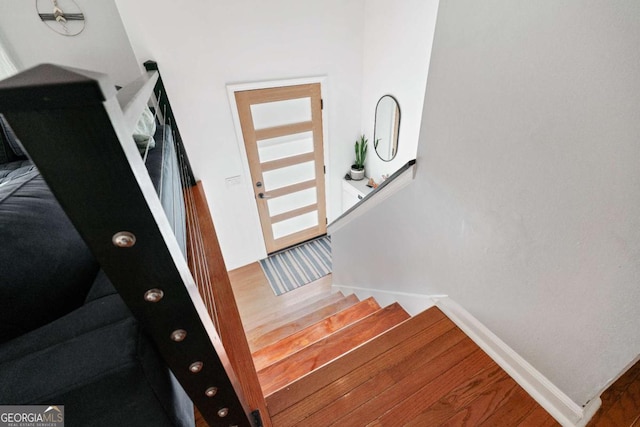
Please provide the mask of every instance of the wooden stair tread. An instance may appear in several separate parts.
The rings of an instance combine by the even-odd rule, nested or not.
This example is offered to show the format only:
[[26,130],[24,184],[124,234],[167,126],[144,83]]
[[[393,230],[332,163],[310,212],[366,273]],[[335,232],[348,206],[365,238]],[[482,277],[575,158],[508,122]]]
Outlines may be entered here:
[[[247,332],[257,328],[263,325],[276,321],[280,321],[284,317],[289,316],[304,306],[328,299],[332,301],[335,301],[340,298],[344,298],[343,292],[321,292],[321,293],[313,295],[299,301],[295,300],[291,301],[287,300],[288,304],[284,307],[280,307],[276,310],[271,307],[265,307],[263,311],[255,313],[251,316],[243,317],[244,328]],[[285,297],[286,295],[281,295],[281,297]]]
[[445,396],[440,398],[437,402],[427,409],[423,409],[421,413],[412,417],[411,421],[406,426],[417,427],[428,425],[441,425],[461,411],[476,399],[488,397],[487,404],[482,405],[486,408],[494,406],[496,402],[500,402],[502,397],[510,391],[515,385],[515,381],[508,376],[499,366],[494,364],[486,368],[477,376],[473,377],[454,389]]
[[325,295],[317,295],[312,298],[281,309],[274,314],[268,314],[259,320],[255,320],[249,325],[245,325],[246,336],[249,340],[262,335],[279,327],[305,314],[345,298],[342,292],[338,292]]
[[538,406],[519,422],[518,427],[561,427],[561,425],[552,417],[549,414],[543,407]]
[[[299,371],[295,358],[344,329],[317,313],[317,307],[311,314],[309,297],[319,301],[324,299],[318,295],[330,291],[325,283],[312,293],[291,299],[271,296],[271,288],[266,288],[265,308],[247,310],[252,324],[261,329],[255,339],[266,340],[251,352],[261,373],[289,359],[290,364],[282,371],[283,377],[291,373],[291,378],[301,375],[297,380],[283,386],[271,385],[274,390],[264,398],[268,404],[267,423],[274,427],[361,425],[365,426],[486,425],[553,426],[558,425],[543,408],[536,404],[507,373],[500,368],[439,310],[434,307],[362,343],[352,343],[339,350],[329,348],[329,353],[335,350],[337,357],[323,352],[308,355],[313,359],[310,365]],[[274,313],[298,314],[297,318],[280,323]],[[345,315],[345,307],[325,315],[335,319]],[[626,382],[620,387],[626,391],[632,388]],[[260,376],[260,388],[264,390],[264,377]],[[343,298],[332,304],[345,303]],[[616,418],[607,413],[603,418]],[[343,326],[351,327],[357,323]]]
[[245,330],[250,330],[255,324],[268,315],[285,310],[289,307],[320,296],[327,296],[332,293],[331,284],[331,274],[279,296],[275,295],[259,262],[257,262],[228,272],[230,278]]
[[[273,417],[274,425],[292,426],[304,419],[322,424],[330,422],[321,415],[348,412],[375,397],[393,384],[394,378],[410,372],[414,365],[431,360],[450,349],[466,337],[449,319],[443,318],[434,323],[416,322],[414,317],[381,336],[360,347],[350,354],[291,385],[294,392],[303,393],[304,398],[287,393],[279,393],[267,399]],[[383,337],[394,333],[397,337],[390,342],[384,342]],[[430,313],[432,319],[443,314],[438,310]],[[362,363],[353,365],[354,360],[363,359]],[[337,375],[339,371],[345,372],[340,376]],[[416,330],[422,324],[425,328]],[[326,377],[330,377],[330,381],[324,381]]]
[[252,354],[256,371],[259,371],[276,362],[294,353],[311,344],[316,342],[349,325],[371,314],[380,309],[379,304],[372,298],[368,298],[317,322],[257,351]]
[[531,425],[552,426],[558,424],[520,386],[450,320],[434,307],[402,323],[394,328],[267,397],[273,427],[312,426],[343,426],[360,425],[374,427],[382,426],[465,425]]
[[359,298],[353,294],[334,300],[324,299],[313,304],[298,307],[296,311],[287,317],[287,322],[276,321],[269,325],[264,325],[261,327],[248,332],[247,335],[251,350],[254,352],[260,349],[292,334],[300,330],[359,302]]
[[[385,357],[392,357],[394,347],[406,342],[421,332],[424,333],[443,320],[450,329],[454,326],[439,309],[434,307],[415,316],[370,341],[366,346],[361,346],[346,354],[340,358],[340,363],[334,363],[326,365],[301,378],[287,387],[266,396],[268,406],[271,414],[275,416],[290,407],[301,402],[306,397],[315,393],[345,376],[350,372],[377,358],[383,361]],[[439,329],[433,335],[438,335],[442,333]]]
[[[420,407],[420,395],[414,396],[421,390],[425,399],[433,399],[435,393],[440,392],[440,387],[452,386],[455,381],[468,375],[470,371],[474,371],[479,364],[489,358],[472,341],[462,334],[462,339],[454,345],[447,348],[434,358],[431,351],[421,352],[409,358],[378,375],[362,386],[366,388],[389,377],[392,379],[387,381],[389,386],[372,398],[365,401],[353,402],[352,411],[334,418],[326,425],[330,425],[334,422],[338,425],[365,425],[377,419],[381,425],[388,425],[388,418],[378,419],[386,416],[402,418],[404,414],[400,411],[395,410],[397,405],[410,401],[415,409]],[[449,372],[455,376],[453,381],[441,374]],[[403,425],[407,419],[394,421],[392,425]],[[459,332],[455,328],[452,332]]]
[[395,303],[375,312],[357,322],[342,329],[323,339],[318,341],[291,355],[259,371],[258,376],[266,397],[294,381],[345,353],[383,333],[389,329],[410,318],[408,314],[399,304]]
[[[407,400],[425,385],[429,384],[443,372],[454,372],[460,377],[467,373],[465,368],[473,369],[489,357],[482,352],[467,338],[463,336],[463,339],[436,357],[430,357],[433,353],[427,352],[423,358],[421,352],[414,357],[410,358],[375,376],[357,390],[347,395],[351,405],[351,411],[335,416],[323,425],[365,425],[379,419],[390,409]],[[360,398],[360,391],[369,388],[370,384],[383,380],[386,387],[370,399],[364,400]],[[436,393],[440,391],[439,387],[430,387]],[[313,415],[323,415],[323,410]],[[382,420],[378,420],[382,425],[386,425]],[[399,422],[393,425],[404,425]],[[460,363],[468,359],[468,363]],[[310,419],[306,418],[305,423]]]
[[[334,382],[277,415],[272,418],[274,426],[313,425],[329,425],[334,421],[375,399],[379,396],[390,392],[395,383],[404,378],[416,376],[417,385],[425,380],[420,369],[426,363],[436,360],[432,355],[437,351],[442,353],[460,343],[464,338],[460,331],[452,329],[448,332],[445,340],[439,339],[417,349],[411,357],[404,358],[386,355],[360,367],[341,379]],[[367,418],[366,416],[356,422],[353,418],[337,425],[364,425],[376,417]],[[363,412],[374,411],[377,416],[383,414],[386,409],[393,406],[395,402],[381,402],[388,405],[377,408],[368,408]],[[426,355],[424,363],[417,363],[415,367],[408,364],[412,362],[420,361],[422,353]],[[403,389],[392,391],[399,394],[398,398],[403,399]]]
[[492,369],[498,366],[468,338],[467,338],[453,349],[456,350],[464,346],[467,350],[466,355],[462,350],[458,353],[460,358],[458,362],[450,362],[444,358],[451,359],[450,354],[443,354],[440,358],[433,360],[429,367],[440,364],[444,365],[434,376],[426,374],[422,368],[418,374],[425,376],[420,383],[414,383],[407,375],[398,385],[394,385],[395,389],[388,389],[388,393],[403,392],[402,400],[398,401],[382,415],[377,420],[384,426],[403,425],[415,418],[427,408],[431,407],[447,396],[457,398],[457,394],[452,394],[459,384],[463,384],[471,378],[473,384],[480,383],[483,378],[482,374],[488,365]]
[[259,371],[292,354],[328,336],[341,329],[358,321],[380,309],[380,305],[372,298],[368,298],[359,302],[290,335],[253,353],[253,362],[257,371]]
[[513,394],[519,386],[509,377],[505,381],[501,381],[492,389],[490,393],[482,394],[469,404],[444,421],[440,422],[440,426],[448,426],[471,425],[476,426],[483,422]]
[[514,391],[511,396],[486,419],[481,423],[477,425],[487,427],[499,425],[519,425],[521,420],[523,419],[538,406],[531,396],[521,387],[515,387]]

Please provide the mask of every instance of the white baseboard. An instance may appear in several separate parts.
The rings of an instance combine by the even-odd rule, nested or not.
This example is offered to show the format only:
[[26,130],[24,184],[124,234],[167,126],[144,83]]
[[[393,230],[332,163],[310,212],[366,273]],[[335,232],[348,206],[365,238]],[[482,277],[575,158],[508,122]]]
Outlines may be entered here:
[[371,297],[375,298],[381,306],[385,306],[397,302],[411,315],[413,316],[435,305],[434,299],[430,296],[418,294],[380,290],[349,286],[344,286],[333,284],[331,288],[337,291],[342,291],[345,295],[353,293],[361,300]]
[[502,368],[526,391],[563,426],[582,427],[590,420],[602,403],[599,397],[590,401],[587,405],[581,407],[565,394],[525,360],[462,307],[448,297],[433,297],[436,301],[435,305],[439,308]]

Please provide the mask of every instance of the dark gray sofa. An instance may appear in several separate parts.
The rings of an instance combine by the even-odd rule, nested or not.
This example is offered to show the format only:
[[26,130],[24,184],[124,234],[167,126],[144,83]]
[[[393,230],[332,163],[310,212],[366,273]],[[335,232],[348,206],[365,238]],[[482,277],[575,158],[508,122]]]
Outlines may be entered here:
[[66,426],[194,426],[193,405],[161,359],[155,347],[147,337],[103,272],[37,171],[20,152],[8,145],[7,136],[0,130],[0,253],[0,404],[28,404],[65,405]]

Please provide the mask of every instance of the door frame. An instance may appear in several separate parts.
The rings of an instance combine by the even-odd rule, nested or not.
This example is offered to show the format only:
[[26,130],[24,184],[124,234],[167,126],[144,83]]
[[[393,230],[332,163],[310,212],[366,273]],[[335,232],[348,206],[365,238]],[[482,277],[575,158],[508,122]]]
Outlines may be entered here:
[[[263,244],[263,253],[260,258],[266,258],[267,252],[264,236],[260,222],[253,186],[247,153],[243,137],[235,96],[235,92],[276,87],[293,86],[297,85],[319,83],[321,90],[321,96],[323,100],[327,99],[327,83],[328,77],[324,75],[307,77],[239,83],[230,83],[226,85],[228,99],[230,106],[236,137],[236,141],[242,161],[243,177],[241,185],[244,195],[252,201],[255,226],[261,233]],[[322,110],[323,153],[324,163],[326,169],[324,177],[325,183],[325,206],[327,212],[331,212],[333,198],[332,189],[329,184],[331,173],[330,150],[330,140],[328,134],[328,122],[327,105]]]

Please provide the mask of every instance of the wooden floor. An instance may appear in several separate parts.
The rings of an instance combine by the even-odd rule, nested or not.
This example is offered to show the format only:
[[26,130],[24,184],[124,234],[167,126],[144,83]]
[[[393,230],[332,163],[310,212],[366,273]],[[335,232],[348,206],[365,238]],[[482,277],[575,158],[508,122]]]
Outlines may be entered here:
[[297,383],[267,398],[275,426],[396,426],[409,425],[420,426],[443,425],[517,425],[522,422],[537,422],[533,425],[555,425],[545,412],[538,412],[539,406],[525,393],[483,352],[435,307],[415,317],[404,325],[345,355],[343,362],[323,366]]
[[[370,345],[359,347],[343,356],[344,362],[325,365],[303,377],[299,382],[266,395],[274,426],[348,426],[553,426],[558,425],[537,403],[442,313],[434,308],[371,340]],[[346,313],[339,304],[355,304],[352,299],[347,303],[341,294],[330,295],[330,276],[279,297],[274,296],[259,265],[255,263],[229,273],[231,281],[252,350],[269,347],[269,342],[283,339],[290,345],[298,345],[299,337],[291,334],[318,320],[308,313],[308,320],[300,317],[310,310]],[[603,396],[603,406],[589,426],[640,426],[638,419],[640,400],[640,366],[636,365]],[[269,356],[264,352],[256,351],[260,366],[267,364]],[[267,333],[261,333],[264,322],[271,324]],[[196,426],[203,427],[207,424],[200,420]],[[292,327],[286,320],[296,319]]]
[[640,427],[640,361],[633,366],[610,387],[601,395],[602,405],[600,409],[592,419],[588,426],[593,427],[599,426],[608,427],[629,426]]
[[258,262],[228,272],[245,331],[249,331],[270,320],[275,320],[281,317],[282,313],[302,302],[325,296],[331,292],[331,275],[326,276],[314,282],[280,296],[275,296]]

